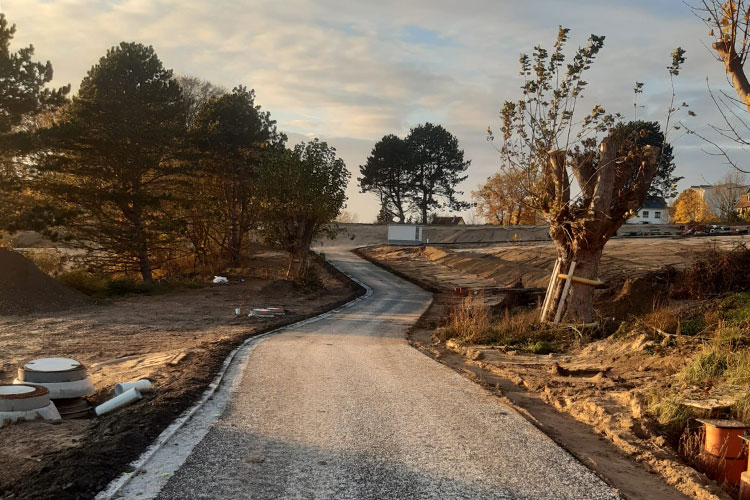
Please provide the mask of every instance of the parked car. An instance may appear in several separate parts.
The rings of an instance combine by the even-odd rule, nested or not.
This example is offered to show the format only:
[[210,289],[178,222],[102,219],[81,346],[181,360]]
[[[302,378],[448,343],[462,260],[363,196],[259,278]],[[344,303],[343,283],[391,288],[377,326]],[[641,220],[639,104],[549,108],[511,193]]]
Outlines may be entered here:
[[731,228],[727,226],[711,225],[709,229],[708,233],[712,235],[729,234],[733,233],[732,232]]

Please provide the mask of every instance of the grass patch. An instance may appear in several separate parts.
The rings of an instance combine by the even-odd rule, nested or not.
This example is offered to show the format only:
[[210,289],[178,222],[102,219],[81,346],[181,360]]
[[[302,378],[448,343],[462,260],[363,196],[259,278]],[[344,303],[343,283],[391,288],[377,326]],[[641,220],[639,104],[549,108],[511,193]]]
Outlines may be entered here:
[[437,333],[439,339],[444,341],[454,337],[466,342],[478,344],[487,344],[494,343],[497,339],[496,331],[491,322],[491,314],[489,308],[481,297],[470,295],[459,304],[452,309],[446,325],[439,329]]
[[676,439],[680,436],[693,415],[689,407],[680,403],[677,396],[666,391],[659,391],[650,394],[648,405],[648,411],[661,425],[666,434]]
[[721,316],[724,321],[731,325],[743,325],[750,322],[750,293],[746,292],[732,294],[723,299],[720,305]]
[[727,350],[722,347],[714,346],[708,346],[695,356],[691,360],[678,374],[677,379],[684,384],[698,385],[699,386],[714,382],[724,374],[729,365]]

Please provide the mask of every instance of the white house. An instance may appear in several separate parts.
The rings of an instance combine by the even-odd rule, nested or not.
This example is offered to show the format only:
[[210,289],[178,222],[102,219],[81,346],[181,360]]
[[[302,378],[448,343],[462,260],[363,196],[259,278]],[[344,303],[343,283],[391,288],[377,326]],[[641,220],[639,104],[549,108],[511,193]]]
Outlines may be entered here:
[[627,220],[628,224],[669,224],[669,209],[665,200],[660,197],[647,199],[643,207],[637,211],[636,216]]

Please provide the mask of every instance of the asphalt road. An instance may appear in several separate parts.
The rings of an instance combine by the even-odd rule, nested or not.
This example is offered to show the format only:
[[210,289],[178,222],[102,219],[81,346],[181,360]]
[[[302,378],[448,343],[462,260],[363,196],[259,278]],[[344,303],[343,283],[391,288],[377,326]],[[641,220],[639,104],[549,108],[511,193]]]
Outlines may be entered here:
[[619,498],[615,492],[528,422],[482,388],[410,347],[404,339],[405,331],[429,305],[431,295],[344,251],[326,250],[328,258],[373,289],[372,296],[325,319],[267,338],[252,351],[237,389],[226,410],[159,493],[159,499],[330,499],[602,499]]

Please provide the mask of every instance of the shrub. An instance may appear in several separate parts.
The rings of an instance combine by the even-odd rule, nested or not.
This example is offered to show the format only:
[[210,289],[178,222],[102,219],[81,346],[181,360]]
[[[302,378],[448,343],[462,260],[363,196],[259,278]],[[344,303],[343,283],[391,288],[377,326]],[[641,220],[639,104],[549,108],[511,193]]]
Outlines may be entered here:
[[739,244],[734,248],[728,251],[722,250],[715,246],[706,251],[699,254],[691,266],[678,272],[674,279],[672,286],[672,295],[676,298],[686,298],[701,299],[715,297],[728,292],[736,292],[750,289],[750,275],[746,271],[750,266],[750,248],[743,244]]
[[106,293],[110,296],[114,296],[138,293],[146,293],[152,291],[154,287],[153,285],[146,285],[130,278],[112,279],[106,286]]
[[32,251],[24,254],[24,256],[30,260],[44,273],[54,277],[64,271],[64,265],[67,260],[63,254],[59,250],[49,249],[44,249],[37,251]]
[[74,270],[61,273],[56,277],[62,283],[87,295],[91,296],[103,294],[107,287],[107,279],[99,275],[81,270]]

